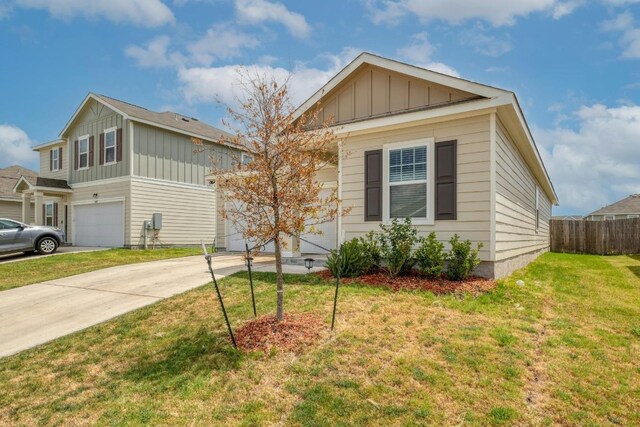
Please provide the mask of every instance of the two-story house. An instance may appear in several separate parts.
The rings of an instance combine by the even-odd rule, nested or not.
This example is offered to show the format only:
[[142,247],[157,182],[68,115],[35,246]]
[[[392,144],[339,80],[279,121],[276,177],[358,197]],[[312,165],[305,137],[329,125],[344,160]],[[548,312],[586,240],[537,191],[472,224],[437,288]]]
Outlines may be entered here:
[[[22,220],[27,223],[33,214],[36,224],[54,225],[65,230],[68,242],[78,246],[141,247],[154,244],[184,245],[215,241],[217,228],[224,235],[224,223],[216,213],[217,198],[215,189],[206,179],[215,157],[217,168],[227,168],[240,151],[229,140],[230,134],[192,118],[172,112],[156,112],[105,96],[89,93],[60,133],[60,138],[33,148],[40,154],[40,170],[37,180],[20,179],[13,190],[22,194]],[[150,221],[154,213],[162,214],[161,229],[145,230],[145,221]],[[195,147],[193,137],[203,140],[202,148]]]

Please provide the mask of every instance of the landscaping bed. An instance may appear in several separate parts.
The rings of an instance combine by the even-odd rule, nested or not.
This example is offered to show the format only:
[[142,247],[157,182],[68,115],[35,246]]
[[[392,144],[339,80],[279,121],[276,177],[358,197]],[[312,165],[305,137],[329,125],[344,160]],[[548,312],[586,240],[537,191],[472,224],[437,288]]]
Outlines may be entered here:
[[249,321],[241,326],[236,332],[235,336],[238,348],[244,351],[261,351],[266,354],[274,350],[299,353],[316,343],[327,329],[327,325],[318,316],[308,313],[286,313],[283,321],[278,322],[275,316],[267,315]]
[[[391,277],[385,270],[378,270],[374,272],[362,275],[356,278],[341,278],[341,283],[349,284],[356,283],[368,286],[381,287],[387,288],[393,291],[412,290],[418,290],[431,292],[437,295],[466,293],[476,296],[489,291],[496,287],[496,281],[476,276],[470,276],[466,279],[461,281],[455,281],[449,280],[442,276],[435,278],[427,278],[417,274],[410,274],[401,276]],[[325,279],[330,279],[334,277],[329,270],[325,270],[315,274]]]

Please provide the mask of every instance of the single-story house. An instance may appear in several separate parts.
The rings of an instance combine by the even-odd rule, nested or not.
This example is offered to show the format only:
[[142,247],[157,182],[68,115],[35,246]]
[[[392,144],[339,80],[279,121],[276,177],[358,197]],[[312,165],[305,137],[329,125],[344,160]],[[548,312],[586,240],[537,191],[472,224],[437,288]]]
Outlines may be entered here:
[[608,220],[634,218],[640,218],[640,194],[632,194],[627,197],[597,210],[589,214],[584,217],[585,220],[599,221]]
[[[64,229],[69,243],[80,246],[141,247],[148,245],[196,245],[202,240],[211,243],[216,239],[216,229],[224,230],[224,223],[216,214],[216,190],[206,178],[211,169],[210,155],[219,160],[215,167],[227,168],[240,150],[228,142],[229,134],[194,118],[168,111],[157,112],[106,96],[89,93],[66,124],[57,139],[34,147],[41,157],[38,178],[23,176],[12,189],[22,202],[21,221],[58,226]],[[157,221],[146,228],[145,221],[152,221],[154,212],[161,214]],[[198,150],[194,145],[192,137],[201,139],[204,143]]]
[[549,248],[549,223],[552,207],[558,199],[515,94],[509,91],[428,70],[367,53],[362,53],[298,108],[295,117],[317,107],[320,120],[331,120],[338,137],[338,163],[333,169],[324,171],[319,179],[336,185],[343,206],[352,208],[347,215],[337,218],[334,235],[341,241],[361,236],[396,218],[410,217],[422,236],[434,230],[439,240],[447,242],[456,232],[461,238],[484,244],[480,254],[482,262],[476,273],[492,277],[502,277],[527,264]]
[[[38,173],[19,165],[14,165],[0,169],[0,218],[6,218],[18,221],[22,221],[22,197],[14,192],[13,188],[21,177],[24,177],[35,182]],[[32,214],[25,222],[29,223],[35,221]]]

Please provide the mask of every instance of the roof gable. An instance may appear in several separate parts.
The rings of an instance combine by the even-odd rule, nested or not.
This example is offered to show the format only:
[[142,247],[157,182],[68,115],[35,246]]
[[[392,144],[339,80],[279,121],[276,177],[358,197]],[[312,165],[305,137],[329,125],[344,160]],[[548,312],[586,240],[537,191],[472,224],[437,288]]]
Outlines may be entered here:
[[38,173],[18,165],[14,165],[0,170],[0,198],[7,199],[20,199],[20,196],[14,193],[13,189],[22,176],[35,182]]

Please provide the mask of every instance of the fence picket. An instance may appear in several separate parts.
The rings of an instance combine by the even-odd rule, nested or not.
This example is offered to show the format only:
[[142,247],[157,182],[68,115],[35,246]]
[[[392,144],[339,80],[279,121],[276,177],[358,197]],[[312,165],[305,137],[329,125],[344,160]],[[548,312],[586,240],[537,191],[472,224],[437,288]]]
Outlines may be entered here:
[[552,219],[550,223],[550,244],[552,252],[597,254],[604,255],[609,254],[614,255],[621,254],[640,253],[640,218],[631,218],[606,221],[581,221]]

